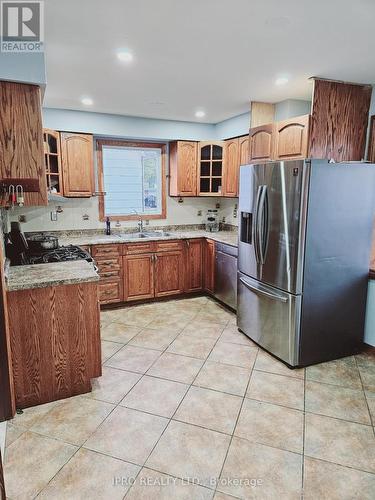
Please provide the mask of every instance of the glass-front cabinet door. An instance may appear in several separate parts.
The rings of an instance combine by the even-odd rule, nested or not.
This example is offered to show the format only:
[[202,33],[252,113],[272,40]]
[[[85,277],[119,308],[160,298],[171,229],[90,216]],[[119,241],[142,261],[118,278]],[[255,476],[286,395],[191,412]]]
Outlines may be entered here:
[[45,165],[46,169],[47,185],[48,192],[54,194],[63,195],[63,190],[61,168],[60,145],[60,134],[56,131],[48,129],[44,129],[43,132]]
[[199,142],[199,163],[198,167],[199,171],[198,182],[198,196],[221,196],[222,192],[224,169],[224,144],[223,140],[218,142]]

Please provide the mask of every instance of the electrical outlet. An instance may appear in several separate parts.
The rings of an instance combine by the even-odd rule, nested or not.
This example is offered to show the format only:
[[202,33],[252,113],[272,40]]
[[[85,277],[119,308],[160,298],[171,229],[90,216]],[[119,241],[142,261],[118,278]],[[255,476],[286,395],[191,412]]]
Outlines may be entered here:
[[25,223],[26,221],[26,215],[23,214],[18,216],[18,221],[21,223]]
[[51,221],[57,222],[56,221],[58,220],[57,211],[51,211]]
[[88,221],[90,218],[88,214],[84,214],[83,213],[82,218],[84,221]]
[[197,216],[201,217],[199,216],[202,216],[202,210],[198,210],[197,215]]
[[215,207],[216,209],[220,209],[220,203],[216,203]]

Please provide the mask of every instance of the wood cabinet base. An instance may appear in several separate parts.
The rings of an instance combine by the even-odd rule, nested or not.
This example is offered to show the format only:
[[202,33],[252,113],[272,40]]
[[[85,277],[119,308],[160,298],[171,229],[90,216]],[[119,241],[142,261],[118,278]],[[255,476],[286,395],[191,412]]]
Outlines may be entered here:
[[98,293],[98,283],[83,283],[75,285],[69,285],[9,292],[8,299],[9,322],[16,403],[16,408],[24,408],[88,392],[92,389],[90,379],[101,376],[100,325]]

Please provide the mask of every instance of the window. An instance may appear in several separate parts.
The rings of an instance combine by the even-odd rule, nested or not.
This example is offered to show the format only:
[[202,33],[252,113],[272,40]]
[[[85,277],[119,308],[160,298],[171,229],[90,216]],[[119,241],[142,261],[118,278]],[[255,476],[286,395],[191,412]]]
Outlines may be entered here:
[[140,217],[144,219],[160,219],[166,217],[165,202],[165,144],[143,143],[138,143],[123,141],[97,140],[98,155],[99,189],[106,194],[100,197],[100,219],[105,220],[106,216],[113,220],[127,220],[136,219]]

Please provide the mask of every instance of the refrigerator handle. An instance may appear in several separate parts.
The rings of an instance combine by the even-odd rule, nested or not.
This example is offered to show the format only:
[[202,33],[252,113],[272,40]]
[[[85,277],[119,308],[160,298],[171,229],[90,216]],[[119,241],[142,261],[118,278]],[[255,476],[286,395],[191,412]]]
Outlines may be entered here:
[[250,290],[257,294],[265,296],[271,299],[280,301],[284,303],[288,302],[288,298],[287,297],[276,294],[274,294],[268,291],[263,288],[255,286],[250,283],[245,279],[243,277],[239,277],[239,280]]
[[254,248],[256,261],[259,265],[260,261],[260,257],[259,238],[259,210],[260,200],[263,188],[262,184],[261,186],[258,187],[255,207],[254,214],[253,234]]
[[263,265],[265,262],[266,254],[268,245],[269,231],[269,219],[268,198],[267,185],[260,186],[262,189],[259,202],[259,215],[257,223],[258,229],[258,242],[260,259],[260,263]]

